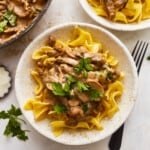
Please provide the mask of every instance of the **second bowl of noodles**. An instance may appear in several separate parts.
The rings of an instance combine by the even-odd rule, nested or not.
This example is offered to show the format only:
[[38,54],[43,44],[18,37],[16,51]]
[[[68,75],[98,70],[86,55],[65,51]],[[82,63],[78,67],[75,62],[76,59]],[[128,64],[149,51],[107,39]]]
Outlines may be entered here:
[[106,0],[79,0],[80,3],[82,7],[89,16],[98,23],[103,26],[110,29],[122,31],[133,31],[145,29],[150,27],[150,1],[148,0],[139,1],[131,0],[115,0],[117,1],[110,0],[104,1]]

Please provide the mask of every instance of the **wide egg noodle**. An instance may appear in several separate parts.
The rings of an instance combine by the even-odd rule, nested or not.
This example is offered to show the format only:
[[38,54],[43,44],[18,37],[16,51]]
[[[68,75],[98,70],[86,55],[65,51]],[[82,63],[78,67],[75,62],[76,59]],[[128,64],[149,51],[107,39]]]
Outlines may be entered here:
[[[137,23],[143,21],[141,20],[149,19],[150,17],[150,1],[148,0],[128,0],[124,8],[120,9],[115,8],[115,16],[112,20],[112,21],[117,22],[126,23],[124,24],[133,23]],[[94,10],[97,15],[104,17],[108,19],[108,17],[104,2],[97,0],[87,0],[88,2]]]
[[150,0],[145,0],[144,4],[143,5],[143,9],[142,7],[143,12],[142,19],[149,19],[150,17]]

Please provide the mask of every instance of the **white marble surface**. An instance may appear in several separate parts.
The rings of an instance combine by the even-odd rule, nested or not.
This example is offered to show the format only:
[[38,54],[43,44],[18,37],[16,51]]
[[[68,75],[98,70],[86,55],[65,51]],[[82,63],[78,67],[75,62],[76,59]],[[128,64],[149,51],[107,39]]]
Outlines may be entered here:
[[[0,49],[0,64],[6,65],[12,74],[13,82],[15,75],[15,71],[20,57],[26,46],[40,33],[45,29],[46,29],[57,24],[73,21],[84,22],[92,23],[97,25],[99,25],[89,18],[82,9],[77,0],[53,0],[47,12],[37,25],[27,34],[18,41],[14,43],[6,48]],[[133,111],[126,122],[121,150],[150,150],[150,141],[149,143],[150,135],[150,101],[149,97],[150,81],[150,61],[147,61],[146,58],[150,53],[150,46],[144,60],[139,78],[139,89],[137,101],[135,107]],[[25,142],[20,141],[15,138],[8,138],[2,135],[7,122],[0,119],[0,150],[27,150],[25,149],[32,150],[80,150],[108,150],[108,145],[109,137],[99,142],[93,144],[81,146],[68,146],[56,143],[42,136],[38,133],[29,125],[25,125],[24,127],[30,130],[29,136],[29,140]],[[140,31],[132,32],[128,32],[110,31],[113,33],[124,42],[131,52],[137,40],[141,40],[150,41],[150,29]],[[13,86],[11,91],[9,95],[5,98],[0,101],[0,110],[5,110],[9,108],[11,104],[18,106],[15,95],[14,88],[14,81]]]

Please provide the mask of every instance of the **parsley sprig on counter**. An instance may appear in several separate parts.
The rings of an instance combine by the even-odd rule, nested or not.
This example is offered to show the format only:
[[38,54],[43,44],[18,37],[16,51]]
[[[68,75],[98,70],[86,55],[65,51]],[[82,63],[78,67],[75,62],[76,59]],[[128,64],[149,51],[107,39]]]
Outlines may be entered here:
[[25,123],[25,121],[18,117],[22,115],[22,113],[20,109],[15,107],[14,105],[11,105],[11,108],[9,110],[5,111],[1,111],[0,114],[0,119],[7,119],[9,120],[7,125],[6,126],[4,133],[5,136],[9,136],[9,135],[13,137],[16,137],[21,140],[26,141],[28,138],[26,134],[27,131],[28,133],[28,130],[24,130],[21,128],[21,124],[22,122]]

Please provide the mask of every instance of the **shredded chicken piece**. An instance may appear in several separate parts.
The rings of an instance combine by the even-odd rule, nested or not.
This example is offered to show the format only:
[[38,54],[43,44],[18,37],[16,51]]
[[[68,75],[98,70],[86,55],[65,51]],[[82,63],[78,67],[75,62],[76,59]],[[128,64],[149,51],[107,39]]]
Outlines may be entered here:
[[57,62],[59,62],[71,65],[72,66],[76,66],[78,63],[78,61],[74,59],[67,57],[58,57],[57,60]]
[[94,88],[101,92],[104,92],[103,86],[97,81],[92,79],[87,79],[87,83]]

